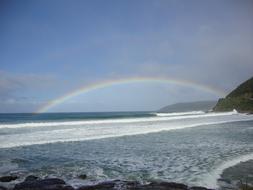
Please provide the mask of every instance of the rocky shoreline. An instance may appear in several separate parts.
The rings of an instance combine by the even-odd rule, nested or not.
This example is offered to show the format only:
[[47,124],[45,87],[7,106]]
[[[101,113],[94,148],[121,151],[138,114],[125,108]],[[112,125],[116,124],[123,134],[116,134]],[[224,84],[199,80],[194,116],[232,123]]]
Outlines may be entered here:
[[[161,181],[154,181],[146,184],[142,184],[137,181],[127,181],[119,180],[107,181],[92,185],[86,185],[76,188],[75,188],[68,184],[64,180],[57,178],[49,178],[41,179],[35,176],[30,175],[26,177],[24,181],[16,184],[12,188],[8,188],[0,185],[0,190],[210,190],[207,188],[198,186],[190,187],[184,184],[180,183],[169,182]],[[0,176],[0,182],[4,183],[8,183],[14,181],[19,178],[16,176]]]

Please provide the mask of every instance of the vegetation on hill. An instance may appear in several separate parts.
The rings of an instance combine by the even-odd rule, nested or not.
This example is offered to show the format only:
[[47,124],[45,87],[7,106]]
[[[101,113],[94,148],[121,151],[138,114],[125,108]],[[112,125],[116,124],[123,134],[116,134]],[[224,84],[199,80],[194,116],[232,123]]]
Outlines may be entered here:
[[215,107],[212,109],[215,111],[231,111],[234,109],[235,109],[240,112],[246,112],[253,113],[253,77],[251,78],[240,85],[234,90],[224,98],[220,99],[219,100]]

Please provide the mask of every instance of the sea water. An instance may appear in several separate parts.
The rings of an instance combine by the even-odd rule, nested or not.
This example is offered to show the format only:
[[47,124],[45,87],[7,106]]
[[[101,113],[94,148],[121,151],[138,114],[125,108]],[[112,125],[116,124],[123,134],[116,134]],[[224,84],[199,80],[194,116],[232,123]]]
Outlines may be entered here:
[[[171,113],[139,112],[76,113],[21,114],[0,114],[0,175],[18,174],[21,178],[31,174],[42,177],[60,177],[74,185],[98,183],[100,181],[117,179],[128,180],[137,180],[144,183],[155,180],[165,180],[185,183],[189,185],[200,185],[212,188],[217,188],[217,180],[224,170],[241,162],[253,159],[253,115],[241,114],[235,111],[222,113],[207,113],[200,111],[193,112]],[[85,174],[89,177],[85,180],[77,179],[79,174]]]

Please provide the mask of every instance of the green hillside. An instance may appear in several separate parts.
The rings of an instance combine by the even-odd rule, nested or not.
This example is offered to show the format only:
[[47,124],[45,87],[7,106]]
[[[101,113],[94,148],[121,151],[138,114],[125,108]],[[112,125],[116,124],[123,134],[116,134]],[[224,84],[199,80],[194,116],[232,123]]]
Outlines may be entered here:
[[213,109],[215,111],[230,111],[234,109],[235,109],[240,112],[246,112],[253,113],[253,77],[251,78],[240,85],[234,90],[225,97],[226,98],[219,99],[218,103],[216,105]]

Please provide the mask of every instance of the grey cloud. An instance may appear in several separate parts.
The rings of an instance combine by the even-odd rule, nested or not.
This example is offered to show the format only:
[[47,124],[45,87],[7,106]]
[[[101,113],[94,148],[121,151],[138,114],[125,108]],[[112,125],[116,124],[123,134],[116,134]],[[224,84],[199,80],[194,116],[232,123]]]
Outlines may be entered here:
[[194,38],[190,41],[184,42],[184,36],[181,36],[182,41],[178,41],[178,44],[172,44],[174,54],[170,56],[177,56],[176,60],[180,62],[180,64],[174,64],[168,61],[167,63],[156,61],[144,62],[137,68],[142,75],[162,75],[173,76],[179,78],[196,80],[196,81],[216,86],[228,91],[232,89],[241,82],[253,76],[253,35],[248,31],[253,31],[253,28],[249,28],[246,31],[245,27],[239,27],[233,31],[227,32],[222,31],[218,28],[213,26],[203,25],[205,26],[200,26]]

